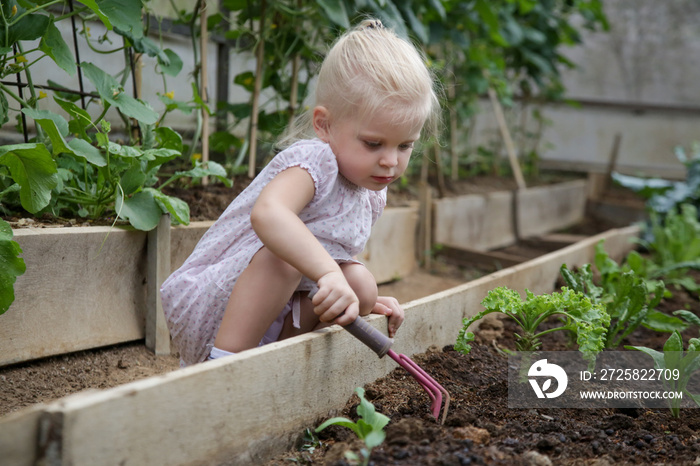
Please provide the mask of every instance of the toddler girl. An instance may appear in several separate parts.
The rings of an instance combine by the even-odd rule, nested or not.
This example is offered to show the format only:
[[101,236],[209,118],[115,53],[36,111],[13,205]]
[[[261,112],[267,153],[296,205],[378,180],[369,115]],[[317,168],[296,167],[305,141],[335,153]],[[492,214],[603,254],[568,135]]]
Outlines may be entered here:
[[[234,201],[204,235],[187,261],[164,282],[161,291],[166,320],[184,366],[277,341],[335,323],[346,326],[358,316],[376,313],[388,316],[388,336],[393,337],[405,316],[396,298],[378,296],[376,280],[355,257],[363,250],[371,228],[385,207],[387,186],[402,175],[424,124],[435,116],[439,107],[431,76],[416,48],[374,20],[366,20],[339,38],[324,59],[318,78],[315,105],[282,143],[287,145]],[[307,295],[315,283],[319,288],[311,301]]]

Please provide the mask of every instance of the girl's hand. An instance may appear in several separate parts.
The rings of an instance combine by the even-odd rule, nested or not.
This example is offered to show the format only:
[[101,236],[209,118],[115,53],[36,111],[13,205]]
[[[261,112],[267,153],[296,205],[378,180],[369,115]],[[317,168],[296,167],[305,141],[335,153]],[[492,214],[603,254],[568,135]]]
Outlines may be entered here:
[[348,325],[353,322],[359,314],[359,300],[347,281],[341,270],[336,272],[329,272],[317,280],[318,290],[312,300],[314,307],[314,313],[319,316],[319,321],[328,323],[332,322],[343,326]]
[[404,311],[396,298],[385,296],[379,296],[375,305],[371,313],[384,315],[388,317],[388,337],[393,338],[396,332],[403,322],[404,320]]

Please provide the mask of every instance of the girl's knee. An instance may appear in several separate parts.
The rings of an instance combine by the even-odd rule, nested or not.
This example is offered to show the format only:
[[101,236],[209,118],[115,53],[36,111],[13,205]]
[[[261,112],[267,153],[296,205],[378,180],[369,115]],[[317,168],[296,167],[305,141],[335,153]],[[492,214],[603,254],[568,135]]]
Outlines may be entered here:
[[248,267],[252,267],[263,271],[267,274],[272,274],[283,279],[295,281],[301,279],[301,273],[294,267],[274,254],[268,249],[266,247],[262,247],[254,256]]
[[367,315],[371,312],[375,305],[377,300],[378,292],[376,281],[374,277],[366,267],[360,264],[352,263],[341,265],[341,268],[349,284],[357,296],[359,300],[360,315]]

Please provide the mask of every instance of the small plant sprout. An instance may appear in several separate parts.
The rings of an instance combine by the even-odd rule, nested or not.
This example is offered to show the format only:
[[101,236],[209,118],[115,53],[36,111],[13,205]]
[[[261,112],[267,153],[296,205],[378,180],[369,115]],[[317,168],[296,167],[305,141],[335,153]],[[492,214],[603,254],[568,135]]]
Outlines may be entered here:
[[[473,323],[490,313],[501,312],[515,321],[522,330],[522,334],[515,334],[515,343],[518,351],[538,351],[541,347],[540,338],[546,334],[561,330],[567,330],[575,334],[579,349],[587,360],[593,363],[597,354],[604,349],[606,332],[611,320],[602,305],[594,304],[581,293],[562,286],[561,291],[550,294],[536,295],[526,289],[526,299],[522,300],[518,292],[503,286],[490,291],[481,303],[486,309],[475,316],[463,320],[463,327],[460,331],[454,349],[466,354],[470,352],[475,335],[467,330]],[[552,316],[562,317],[562,325],[538,332],[539,326]]]
[[[671,392],[682,392],[684,398],[687,397],[700,407],[700,395],[690,393],[687,387],[691,378],[700,368],[700,338],[691,338],[688,343],[687,352],[683,351],[683,341],[680,332],[674,331],[664,345],[662,352],[645,347],[635,346],[626,346],[625,348],[644,352],[654,359],[654,368],[667,371],[674,376],[667,379],[663,379],[666,386]],[[683,398],[670,398],[669,403],[671,412],[673,417],[680,418],[680,405]]]
[[356,423],[344,417],[335,417],[327,420],[315,429],[317,433],[331,425],[337,425],[346,427],[353,431],[360,440],[364,441],[365,447],[360,450],[361,457],[359,457],[353,452],[346,452],[346,458],[357,464],[367,465],[373,448],[383,443],[386,436],[384,428],[388,423],[390,419],[386,415],[376,412],[374,405],[364,398],[365,389],[358,387],[355,391],[360,399],[360,403],[357,408],[357,413],[360,418]]

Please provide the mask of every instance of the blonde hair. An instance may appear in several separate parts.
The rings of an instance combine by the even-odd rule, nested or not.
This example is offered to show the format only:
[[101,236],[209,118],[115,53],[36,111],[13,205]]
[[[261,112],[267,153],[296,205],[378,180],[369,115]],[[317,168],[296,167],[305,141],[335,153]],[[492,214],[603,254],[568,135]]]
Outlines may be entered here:
[[[315,94],[315,106],[322,106],[328,109],[331,119],[340,120],[351,117],[364,119],[380,110],[390,110],[396,123],[408,123],[420,128],[426,126],[429,133],[435,134],[439,117],[439,103],[435,87],[435,80],[425,64],[425,58],[412,44],[396,35],[392,30],[385,28],[379,20],[369,18],[348,31],[336,40],[323,62],[318,77]],[[297,140],[315,137],[312,124],[312,109],[300,114],[277,145],[280,149],[287,147]]]

